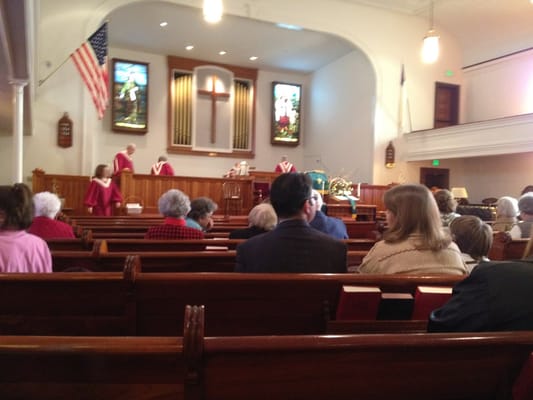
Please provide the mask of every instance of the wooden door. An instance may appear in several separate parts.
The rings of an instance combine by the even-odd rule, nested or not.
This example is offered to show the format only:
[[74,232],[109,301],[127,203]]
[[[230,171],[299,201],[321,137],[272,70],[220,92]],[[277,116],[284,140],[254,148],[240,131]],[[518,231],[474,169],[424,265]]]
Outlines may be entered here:
[[436,82],[435,93],[435,103],[434,124],[434,128],[439,128],[458,124],[459,110],[459,85],[448,84],[440,82]]
[[449,169],[439,168],[420,168],[420,183],[426,186],[431,189],[432,188],[449,189]]

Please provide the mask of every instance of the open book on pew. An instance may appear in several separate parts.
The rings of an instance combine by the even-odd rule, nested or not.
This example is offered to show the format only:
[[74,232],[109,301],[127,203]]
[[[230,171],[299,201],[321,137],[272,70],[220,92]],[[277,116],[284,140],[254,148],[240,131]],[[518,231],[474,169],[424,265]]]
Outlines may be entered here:
[[413,312],[411,319],[416,320],[424,320],[428,319],[431,312],[445,304],[448,301],[452,294],[452,287],[418,286],[415,293]]
[[375,320],[378,312],[378,308],[381,300],[381,292],[380,287],[343,285],[340,295],[337,308],[336,319],[339,320]]

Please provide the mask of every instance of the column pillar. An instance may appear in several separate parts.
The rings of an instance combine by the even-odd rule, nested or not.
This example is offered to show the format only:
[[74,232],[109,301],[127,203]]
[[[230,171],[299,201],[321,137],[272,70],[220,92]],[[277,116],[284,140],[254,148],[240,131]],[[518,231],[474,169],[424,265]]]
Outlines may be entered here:
[[23,130],[24,122],[23,118],[24,102],[24,88],[28,82],[27,80],[17,79],[13,79],[9,82],[13,87],[13,164],[12,179],[13,183],[19,183],[23,182]]

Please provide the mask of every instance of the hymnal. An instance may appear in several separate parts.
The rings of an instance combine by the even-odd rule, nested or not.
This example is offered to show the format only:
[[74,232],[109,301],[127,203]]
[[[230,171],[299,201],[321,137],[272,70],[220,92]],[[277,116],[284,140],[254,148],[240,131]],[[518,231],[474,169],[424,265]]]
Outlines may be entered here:
[[376,319],[379,305],[381,298],[381,291],[379,287],[361,286],[354,286],[344,285],[342,288],[337,309],[336,318],[338,320],[372,320]]
[[442,287],[422,286],[418,286],[415,293],[413,312],[411,319],[416,320],[424,320],[428,319],[431,312],[445,304],[452,295],[452,287]]

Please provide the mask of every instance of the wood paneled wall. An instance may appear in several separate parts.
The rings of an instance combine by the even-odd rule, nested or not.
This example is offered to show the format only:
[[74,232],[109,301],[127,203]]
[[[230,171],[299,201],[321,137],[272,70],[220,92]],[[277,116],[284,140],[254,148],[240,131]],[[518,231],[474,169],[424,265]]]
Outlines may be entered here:
[[[188,194],[191,199],[202,196],[207,196],[214,200],[219,206],[217,214],[224,214],[224,203],[222,187],[225,181],[238,182],[241,190],[242,204],[241,214],[246,216],[254,204],[253,192],[254,188],[254,182],[272,182],[278,174],[270,172],[252,171],[249,176],[229,179],[218,178],[172,176],[159,176],[136,174],[126,171],[122,173],[121,184],[121,191],[125,201],[142,203],[145,213],[158,213],[157,203],[160,196],[166,191],[173,188],[179,189]],[[77,215],[85,214],[83,203],[84,196],[90,181],[90,176],[68,175],[50,175],[37,168],[33,173],[33,192],[50,191],[56,193],[65,200],[64,207],[71,213]],[[359,205],[375,205],[377,213],[384,212],[383,193],[394,185],[375,185],[361,184]],[[356,184],[352,193],[356,194]]]
[[[229,180],[238,183],[241,189],[242,205],[241,214],[246,215],[253,206],[253,178],[245,177],[234,179],[169,176],[159,176],[135,174],[126,171],[121,174],[121,192],[125,202],[140,202],[144,208],[143,213],[158,213],[158,198],[166,191],[173,188],[181,190],[192,199],[203,196],[209,197],[218,204],[219,208],[217,214],[224,214],[224,203],[222,187],[224,183]],[[81,215],[86,213],[83,203],[84,196],[91,178],[87,176],[65,175],[48,175],[42,170],[34,170],[32,188],[34,193],[45,191],[55,192],[66,200],[64,206],[71,214]]]

